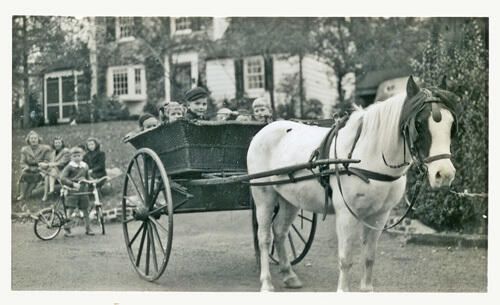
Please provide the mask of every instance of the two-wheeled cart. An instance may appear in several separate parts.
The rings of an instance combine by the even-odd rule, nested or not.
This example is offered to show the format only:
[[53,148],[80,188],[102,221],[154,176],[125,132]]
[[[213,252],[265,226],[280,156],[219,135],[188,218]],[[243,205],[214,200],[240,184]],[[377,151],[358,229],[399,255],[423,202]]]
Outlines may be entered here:
[[[221,122],[203,121],[191,122],[180,120],[169,124],[161,125],[124,139],[137,149],[128,166],[124,182],[122,206],[122,221],[125,242],[131,262],[139,275],[149,281],[154,281],[162,275],[166,268],[172,248],[174,215],[180,213],[239,210],[252,209],[253,219],[254,246],[258,257],[257,224],[249,186],[252,180],[275,175],[288,175],[302,169],[312,169],[324,164],[360,162],[353,160],[316,160],[260,173],[246,174],[246,158],[249,145],[254,135],[266,125],[255,122],[243,122],[231,121]],[[317,222],[317,214],[301,210],[291,228],[288,238],[288,248],[292,264],[297,264],[303,259],[309,250],[313,241]],[[269,254],[273,261],[277,261],[273,246]],[[320,176],[317,173],[303,179],[310,179]],[[279,208],[275,208],[275,213],[279,213]]]

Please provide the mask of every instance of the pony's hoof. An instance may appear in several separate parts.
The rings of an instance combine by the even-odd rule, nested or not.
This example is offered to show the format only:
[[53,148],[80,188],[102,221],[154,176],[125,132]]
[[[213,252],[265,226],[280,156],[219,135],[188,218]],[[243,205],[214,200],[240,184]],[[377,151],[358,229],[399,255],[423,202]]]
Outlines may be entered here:
[[363,285],[360,287],[360,291],[363,292],[373,292],[374,290],[373,286],[371,285]]
[[293,276],[284,280],[284,285],[285,283],[286,288],[296,289],[304,287],[303,286],[303,285],[299,278],[297,276]]
[[275,291],[273,286],[271,285],[265,285],[261,287],[260,292],[273,292]]

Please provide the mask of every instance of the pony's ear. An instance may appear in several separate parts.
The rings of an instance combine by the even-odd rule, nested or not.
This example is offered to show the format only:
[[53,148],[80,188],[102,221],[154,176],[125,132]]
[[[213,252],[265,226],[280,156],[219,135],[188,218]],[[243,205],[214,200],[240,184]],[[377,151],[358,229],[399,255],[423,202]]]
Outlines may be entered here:
[[408,98],[415,96],[420,90],[420,89],[414,80],[412,75],[410,75],[408,80],[407,83],[406,89]]
[[447,78],[447,77],[448,76],[444,75],[441,80],[440,88],[446,90],[448,89]]

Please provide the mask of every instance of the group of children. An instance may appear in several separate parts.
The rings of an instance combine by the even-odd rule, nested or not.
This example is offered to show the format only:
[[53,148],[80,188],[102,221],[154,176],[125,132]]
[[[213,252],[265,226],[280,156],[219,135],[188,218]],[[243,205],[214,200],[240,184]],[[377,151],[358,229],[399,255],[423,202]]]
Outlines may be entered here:
[[[100,150],[100,144],[98,140],[92,137],[87,139],[85,145],[76,146],[70,149],[66,148],[63,139],[59,137],[54,138],[51,147],[42,143],[42,138],[34,131],[30,131],[26,138],[27,145],[22,147],[21,152],[21,176],[19,182],[20,195],[16,200],[21,200],[29,196],[37,184],[44,179],[44,195],[42,200],[46,201],[49,195],[54,192],[55,185],[55,181],[58,180],[64,185],[70,188],[65,202],[68,214],[71,215],[74,209],[78,209],[83,212],[87,235],[94,235],[90,228],[89,211],[89,200],[88,195],[74,195],[75,193],[88,192],[88,185],[79,182],[83,179],[96,179],[106,176],[105,161],[105,153]],[[72,236],[69,227],[65,227],[65,236]]]
[[[164,103],[159,110],[159,119],[149,113],[142,114],[139,119],[139,126],[140,130],[145,130],[157,126],[161,122],[170,123],[182,118],[189,120],[211,120],[207,114],[209,93],[199,86],[188,91],[185,95],[186,106],[174,101]],[[239,111],[233,111],[228,108],[222,108],[218,110],[216,115],[215,120],[220,121],[234,120],[239,121],[249,121],[270,122],[272,119],[272,110],[270,104],[263,98],[258,98],[252,102],[252,113],[243,110]]]

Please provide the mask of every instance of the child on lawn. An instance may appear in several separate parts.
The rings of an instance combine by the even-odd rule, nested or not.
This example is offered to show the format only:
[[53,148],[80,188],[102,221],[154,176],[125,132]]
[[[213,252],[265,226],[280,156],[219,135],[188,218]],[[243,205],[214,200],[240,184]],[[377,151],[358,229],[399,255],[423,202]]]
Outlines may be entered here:
[[[86,235],[94,235],[90,228],[89,210],[89,196],[76,194],[74,193],[84,192],[88,192],[89,186],[84,183],[80,183],[81,180],[85,179],[89,180],[89,167],[83,160],[84,151],[79,147],[73,147],[71,150],[71,160],[67,166],[66,166],[61,174],[61,183],[73,189],[67,193],[66,200],[67,215],[71,215],[74,209],[77,208],[83,212],[86,230]],[[68,237],[72,236],[70,228],[66,225],[64,228],[65,232],[64,235]]]

